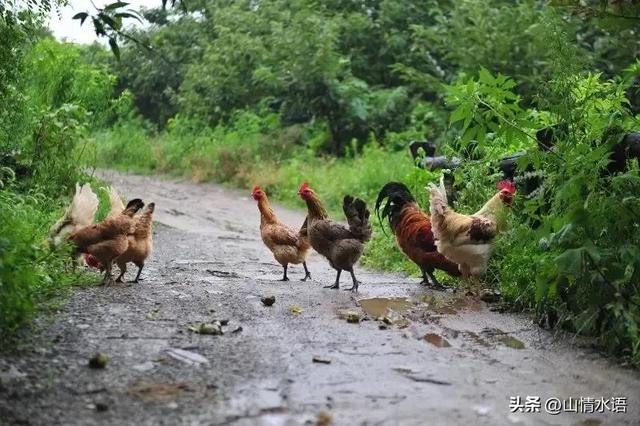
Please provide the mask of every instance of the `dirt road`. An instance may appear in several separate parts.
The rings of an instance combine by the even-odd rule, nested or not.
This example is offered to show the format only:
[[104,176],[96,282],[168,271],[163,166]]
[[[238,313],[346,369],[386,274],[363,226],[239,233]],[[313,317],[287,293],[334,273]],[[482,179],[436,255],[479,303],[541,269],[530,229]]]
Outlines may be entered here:
[[[92,286],[76,290],[70,300],[52,319],[40,318],[36,324],[40,330],[17,348],[0,356],[0,424],[129,425],[292,425],[315,424],[319,416],[331,416],[334,425],[555,425],[640,424],[640,377],[637,372],[621,368],[567,338],[555,336],[534,326],[528,317],[491,312],[485,304],[457,294],[430,291],[419,285],[417,278],[359,270],[362,285],[359,294],[321,288],[334,279],[334,273],[317,254],[310,259],[312,282],[298,282],[303,275],[301,267],[290,267],[290,282],[278,282],[282,271],[259,239],[257,207],[247,192],[232,191],[216,185],[202,185],[112,173],[103,174],[127,196],[156,202],[155,251],[138,284],[109,287]],[[550,398],[577,400],[590,397],[579,410],[588,413],[545,414]],[[191,332],[188,327],[225,319],[224,335],[202,335]],[[282,220],[298,227],[305,213],[274,206]],[[106,369],[89,369],[86,361],[99,350],[110,357]],[[357,324],[345,321],[350,311],[365,319]],[[275,305],[266,308],[261,301],[262,296],[275,296]],[[625,407],[611,397],[627,397],[626,413],[612,413]],[[386,315],[388,324],[375,318]]]

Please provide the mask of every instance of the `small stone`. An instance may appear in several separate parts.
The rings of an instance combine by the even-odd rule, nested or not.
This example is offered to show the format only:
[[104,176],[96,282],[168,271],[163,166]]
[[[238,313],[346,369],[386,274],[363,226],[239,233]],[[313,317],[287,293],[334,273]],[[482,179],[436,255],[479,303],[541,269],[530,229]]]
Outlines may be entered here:
[[487,303],[494,303],[498,302],[501,298],[501,294],[499,291],[491,289],[484,289],[480,294],[480,300],[481,300]]
[[96,411],[100,412],[104,412],[108,410],[108,408],[109,408],[107,404],[102,402],[99,402],[95,404],[95,407]]
[[231,333],[238,333],[242,331],[243,331],[243,330],[242,326],[239,326],[233,330],[232,331]]
[[208,335],[222,335],[223,333],[220,322],[217,321],[213,323],[202,323],[199,328],[198,331],[199,334]]
[[264,306],[272,306],[275,302],[275,296],[269,296],[261,298],[261,300]]
[[388,328],[387,324],[383,323],[380,323],[378,326],[378,327],[380,330],[384,330],[388,329]]
[[108,357],[106,354],[98,352],[93,357],[89,359],[88,365],[90,368],[99,369],[104,369],[106,366],[108,362]]
[[318,357],[320,356],[315,356],[311,359],[315,363],[327,364],[331,364],[332,360],[328,358]]

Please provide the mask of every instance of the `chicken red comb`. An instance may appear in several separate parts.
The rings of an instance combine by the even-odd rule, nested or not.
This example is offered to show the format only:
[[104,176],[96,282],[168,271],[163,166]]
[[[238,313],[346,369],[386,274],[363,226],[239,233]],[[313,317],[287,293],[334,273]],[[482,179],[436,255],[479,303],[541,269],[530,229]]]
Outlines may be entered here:
[[255,192],[262,189],[260,187],[256,185],[256,187],[255,185],[252,192]]
[[90,254],[85,253],[83,256],[85,261],[88,266],[98,269],[102,269],[103,267],[102,263],[94,256]]
[[309,189],[310,187],[308,182],[303,182],[299,190],[300,192],[306,189]]
[[516,186],[514,182],[509,180],[504,180],[499,182],[498,182],[496,186],[498,190],[502,191],[503,190],[509,192],[510,194],[514,194],[517,190]]

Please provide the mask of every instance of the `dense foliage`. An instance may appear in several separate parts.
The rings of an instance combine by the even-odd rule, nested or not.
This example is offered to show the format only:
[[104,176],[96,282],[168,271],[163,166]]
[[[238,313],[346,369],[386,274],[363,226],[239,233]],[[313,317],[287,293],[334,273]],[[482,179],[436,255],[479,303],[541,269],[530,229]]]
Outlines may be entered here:
[[[640,364],[640,245],[638,227],[640,192],[637,163],[614,175],[605,172],[611,148],[627,132],[640,130],[637,113],[640,109],[638,14],[636,2],[507,0],[476,1],[394,0],[304,0],[228,1],[182,1],[177,8],[142,10],[148,26],[124,32],[121,21],[108,37],[116,41],[119,60],[97,45],[81,48],[13,33],[16,27],[3,24],[2,37],[18,48],[1,50],[6,70],[0,75],[1,93],[20,107],[0,111],[0,135],[20,134],[11,147],[22,155],[15,161],[32,172],[29,179],[36,179],[38,169],[54,174],[52,189],[40,187],[49,197],[79,178],[77,167],[48,166],[36,151],[41,147],[105,166],[141,171],[185,174],[195,180],[215,180],[245,187],[261,183],[274,198],[299,207],[295,189],[302,180],[310,180],[336,215],[342,195],[349,191],[372,202],[381,186],[392,179],[406,182],[426,210],[425,184],[437,179],[440,174],[416,168],[406,149],[410,140],[425,139],[437,142],[439,152],[466,160],[456,172],[459,210],[472,213],[491,196],[499,177],[496,160],[519,151],[529,153],[518,166],[543,173],[543,187],[530,196],[520,195],[510,216],[511,228],[501,236],[486,282],[499,287],[512,307],[536,311],[541,323],[595,336],[613,352],[625,355]],[[377,231],[367,249],[365,263],[378,268],[415,271],[385,234]],[[559,123],[568,130],[558,133],[553,153],[539,152],[535,139],[536,130]],[[24,180],[15,179],[15,186],[26,190]],[[38,134],[46,135],[47,143],[38,143]],[[54,69],[39,61],[55,61]],[[90,133],[89,146],[80,142]]]
[[68,272],[68,257],[63,249],[60,253],[50,250],[45,243],[49,228],[59,218],[73,191],[75,182],[89,179],[81,170],[83,154],[89,125],[106,123],[112,110],[115,77],[104,68],[86,63],[83,48],[56,42],[38,34],[44,34],[39,23],[40,12],[24,12],[19,16],[9,14],[0,16],[0,121],[0,338],[4,339],[11,334],[33,314],[35,307],[69,285],[78,282],[81,277]]

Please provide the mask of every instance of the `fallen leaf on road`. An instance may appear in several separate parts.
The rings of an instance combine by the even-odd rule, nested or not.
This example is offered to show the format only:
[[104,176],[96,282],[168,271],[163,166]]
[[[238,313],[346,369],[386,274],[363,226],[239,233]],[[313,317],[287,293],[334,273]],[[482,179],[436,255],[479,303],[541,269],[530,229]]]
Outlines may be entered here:
[[513,349],[524,349],[525,347],[524,343],[516,338],[512,336],[505,336],[498,339],[498,340],[504,344],[504,345]]
[[318,414],[315,425],[318,426],[330,426],[332,423],[332,418],[331,414],[325,411],[323,411]]
[[361,321],[361,317],[360,314],[353,312],[347,314],[346,321],[349,323],[358,323]]
[[217,322],[211,323],[203,323],[200,325],[198,333],[200,334],[215,335],[222,335],[223,333],[220,322],[215,321]]
[[147,318],[150,320],[155,320],[157,317],[160,311],[160,309],[158,308],[156,308],[152,310],[147,314]]
[[167,350],[167,354],[171,357],[175,359],[190,365],[208,364],[209,362],[206,358],[201,355],[194,352],[188,351],[182,349],[176,348],[171,348]]
[[433,333],[428,333],[424,336],[424,340],[433,345],[440,348],[449,347],[451,346],[450,343],[441,336],[437,334]]
[[299,306],[295,306],[295,305],[290,307],[290,312],[295,315],[297,315],[301,313],[303,311],[301,307]]

